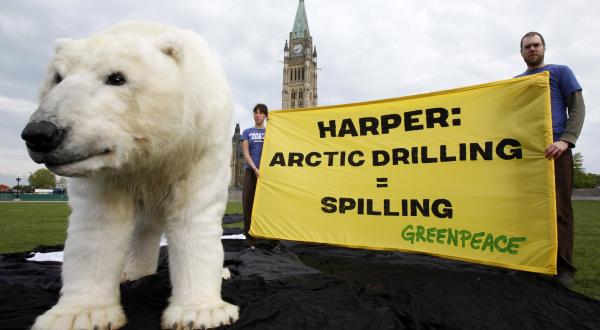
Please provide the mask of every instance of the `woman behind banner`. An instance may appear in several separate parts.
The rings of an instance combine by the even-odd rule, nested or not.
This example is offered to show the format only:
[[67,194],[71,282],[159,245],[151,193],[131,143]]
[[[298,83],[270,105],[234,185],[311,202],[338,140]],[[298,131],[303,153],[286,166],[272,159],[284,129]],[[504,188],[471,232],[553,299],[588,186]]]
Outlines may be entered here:
[[[256,247],[256,239],[250,235],[249,230],[250,230],[252,210],[257,180],[259,173],[260,162],[266,129],[266,121],[268,117],[268,109],[266,105],[259,103],[253,109],[253,118],[255,123],[254,127],[248,128],[244,130],[241,136],[242,150],[245,161],[245,170],[244,175],[242,199],[244,218],[244,233],[246,237],[248,245],[248,250],[253,251]],[[279,246],[277,241],[273,241],[272,246],[275,251],[279,250]]]

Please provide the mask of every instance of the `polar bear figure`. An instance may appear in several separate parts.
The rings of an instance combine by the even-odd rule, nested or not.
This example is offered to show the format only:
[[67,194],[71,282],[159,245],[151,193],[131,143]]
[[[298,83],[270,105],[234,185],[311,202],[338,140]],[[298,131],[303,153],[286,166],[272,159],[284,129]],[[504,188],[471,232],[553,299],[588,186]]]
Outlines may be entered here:
[[225,75],[205,41],[195,33],[154,23],[126,22],[84,39],[58,41],[40,93],[40,104],[22,133],[32,159],[59,175],[70,177],[68,184],[69,200],[72,211],[69,221],[62,273],[63,284],[59,300],[55,306],[36,319],[33,329],[117,329],[127,323],[120,301],[120,281],[132,280],[154,273],[157,268],[160,238],[163,231],[167,239],[172,290],[168,306],[162,316],[162,327],[170,329],[200,329],[233,323],[238,317],[238,307],[223,301],[221,297],[221,279],[224,256],[221,221],[226,205],[230,174],[232,101]]

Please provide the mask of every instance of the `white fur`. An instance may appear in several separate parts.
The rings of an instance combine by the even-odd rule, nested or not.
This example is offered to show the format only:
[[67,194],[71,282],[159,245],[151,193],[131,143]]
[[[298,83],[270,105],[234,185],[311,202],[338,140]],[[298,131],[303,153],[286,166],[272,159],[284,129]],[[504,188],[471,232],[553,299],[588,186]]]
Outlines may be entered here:
[[[35,321],[33,329],[93,329],[118,328],[127,323],[120,302],[119,281],[136,279],[156,271],[161,232],[165,232],[168,242],[172,295],[162,318],[163,328],[209,328],[233,322],[238,319],[238,307],[221,300],[221,277],[229,273],[222,269],[224,254],[220,239],[222,234],[221,219],[226,206],[231,147],[229,134],[232,108],[230,92],[223,73],[205,42],[195,33],[150,23],[127,22],[84,40],[60,40],[40,94],[40,108],[31,116],[31,121],[50,121],[67,130],[64,141],[57,149],[47,153],[29,152],[34,160],[44,163],[57,174],[69,176],[68,188],[72,213],[70,219],[62,269],[63,285],[58,303]],[[127,83],[120,86],[106,85],[106,77],[117,72],[125,75]],[[56,85],[56,73],[64,79]]]

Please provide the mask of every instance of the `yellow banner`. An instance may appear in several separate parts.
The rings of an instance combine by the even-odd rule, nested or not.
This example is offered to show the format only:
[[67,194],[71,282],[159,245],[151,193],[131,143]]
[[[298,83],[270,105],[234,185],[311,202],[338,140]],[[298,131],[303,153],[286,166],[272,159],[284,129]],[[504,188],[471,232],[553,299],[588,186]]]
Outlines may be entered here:
[[557,248],[553,162],[544,158],[544,150],[552,141],[549,82],[548,73],[428,94],[369,102],[298,110],[274,111],[270,112],[252,218],[251,234],[260,237],[377,249],[421,252],[444,257],[521,270],[551,274],[556,273],[556,252]]

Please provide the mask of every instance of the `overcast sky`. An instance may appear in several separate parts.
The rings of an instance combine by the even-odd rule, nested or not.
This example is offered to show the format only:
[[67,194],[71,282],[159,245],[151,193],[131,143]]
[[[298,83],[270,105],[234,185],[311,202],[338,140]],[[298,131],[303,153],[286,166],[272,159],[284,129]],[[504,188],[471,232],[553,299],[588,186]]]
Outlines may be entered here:
[[[317,49],[319,73],[319,106],[396,97],[460,87],[510,78],[526,69],[519,53],[519,40],[524,33],[533,30],[542,32],[547,42],[546,63],[569,64],[582,86],[586,105],[586,121],[575,151],[584,154],[584,166],[588,172],[600,173],[600,65],[600,2],[592,0],[546,1],[502,0],[456,1],[304,0],[310,31]],[[178,1],[132,0],[75,1],[63,0],[1,0],[0,5],[0,183],[14,185],[16,175],[25,176],[42,167],[30,161],[20,134],[30,115],[37,107],[37,93],[45,67],[53,52],[55,38],[81,38],[124,20],[153,20],[196,31],[207,39],[223,64],[233,91],[235,106],[235,119],[243,128],[252,125],[251,109],[256,102],[266,103],[272,111],[281,107],[283,46],[292,28],[299,0],[192,0]]]

